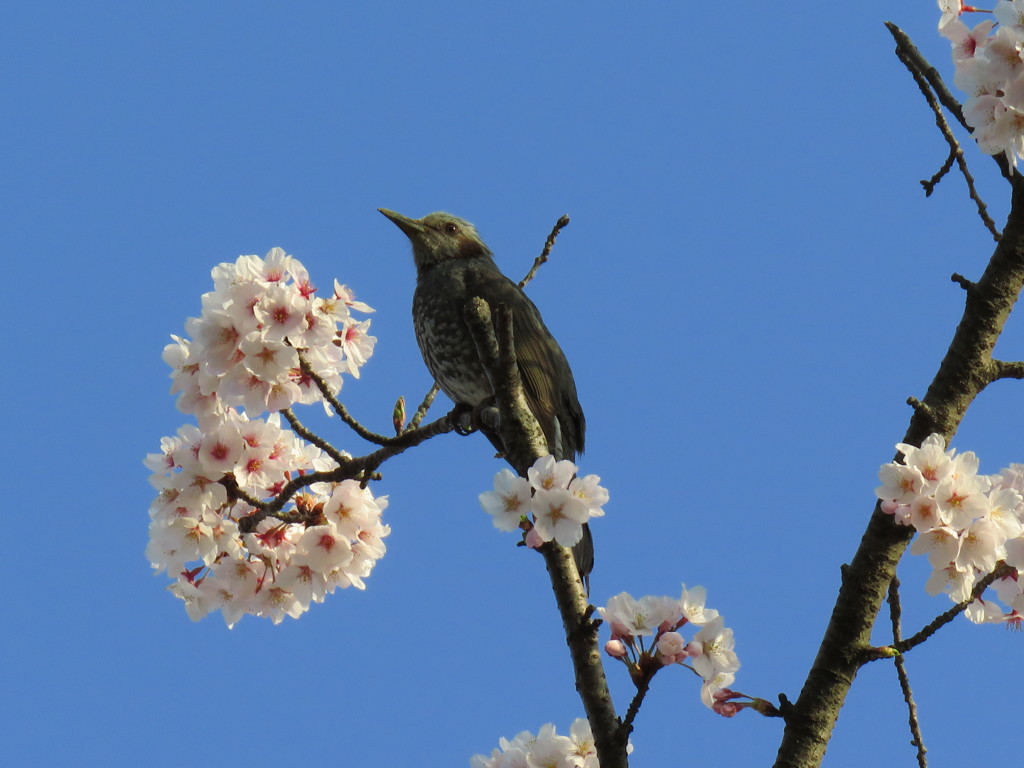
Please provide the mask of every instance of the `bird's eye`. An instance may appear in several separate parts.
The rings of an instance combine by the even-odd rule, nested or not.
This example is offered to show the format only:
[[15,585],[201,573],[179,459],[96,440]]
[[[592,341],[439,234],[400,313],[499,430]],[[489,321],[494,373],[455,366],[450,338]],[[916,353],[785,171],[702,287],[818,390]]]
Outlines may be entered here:
[[447,222],[444,226],[444,230],[447,234],[452,235],[456,235],[459,233],[459,229],[458,225],[453,222]]

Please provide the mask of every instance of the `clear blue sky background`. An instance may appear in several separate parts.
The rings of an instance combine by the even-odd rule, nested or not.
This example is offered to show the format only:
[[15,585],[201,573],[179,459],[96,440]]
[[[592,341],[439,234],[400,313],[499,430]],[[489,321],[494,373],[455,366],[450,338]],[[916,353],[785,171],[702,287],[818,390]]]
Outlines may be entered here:
[[[7,765],[143,765],[461,766],[505,737],[552,721],[562,731],[581,713],[541,559],[493,529],[476,502],[499,466],[483,438],[446,436],[389,463],[377,492],[391,495],[389,552],[362,593],[349,590],[278,628],[250,616],[229,632],[217,616],[193,625],[143,558],[151,492],[141,460],[185,420],[175,410],[160,349],[198,308],[215,263],[280,245],[301,259],[321,286],[338,276],[376,309],[377,354],[343,397],[365,423],[384,431],[397,394],[416,401],[429,386],[408,319],[415,274],[405,238],[374,210],[381,205],[417,216],[442,208],[474,221],[508,274],[523,275],[558,215],[573,216],[531,292],[572,361],[590,429],[582,471],[601,475],[613,498],[595,529],[599,562],[592,584],[595,603],[619,592],[677,595],[681,583],[702,584],[735,633],[743,666],[735,688],[769,698],[797,694],[833,604],[841,564],[852,555],[872,507],[876,473],[906,429],[909,395],[923,395],[960,316],[963,296],[948,274],[979,275],[993,247],[955,175],[926,201],[918,184],[943,162],[947,150],[881,22],[899,22],[948,77],[952,71],[932,0],[900,4],[870,0],[859,4],[435,2],[24,3],[0,11],[2,233],[6,283],[3,472],[6,490],[5,600],[0,638],[0,754]],[[908,658],[933,767],[1018,761],[1021,636],[960,621]],[[702,708],[690,674],[661,674],[637,722],[633,765],[767,765],[774,759],[782,724],[747,713],[727,721]],[[825,762],[828,766],[909,765],[913,757],[892,665],[877,662],[859,676]],[[1021,383],[1001,382],[976,403],[954,444],[980,453],[984,472],[1024,459]],[[904,563],[908,633],[949,606],[923,593],[926,563]],[[1006,214],[1008,190],[991,161],[966,148],[997,221]],[[1000,346],[1008,360],[1024,356],[1017,318]],[[624,711],[631,689],[621,669],[610,666],[617,703]],[[354,453],[367,448],[333,421],[327,435]]]

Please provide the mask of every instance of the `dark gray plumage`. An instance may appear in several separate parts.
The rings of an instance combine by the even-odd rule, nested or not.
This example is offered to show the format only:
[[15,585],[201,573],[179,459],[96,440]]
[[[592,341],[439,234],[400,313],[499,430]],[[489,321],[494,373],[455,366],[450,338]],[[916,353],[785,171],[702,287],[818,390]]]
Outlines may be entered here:
[[[545,436],[549,452],[557,459],[574,460],[585,448],[585,419],[578,399],[574,379],[565,355],[543,322],[539,311],[518,285],[503,274],[471,223],[444,212],[433,213],[415,220],[387,209],[378,209],[407,235],[411,242],[418,278],[413,300],[413,319],[416,336],[424,361],[441,389],[456,403],[475,408],[487,402],[494,395],[463,317],[468,301],[478,296],[494,307],[503,303],[512,310],[515,353],[527,401]],[[593,566],[593,545],[588,525],[584,527],[584,538],[572,550],[585,585]],[[487,434],[500,450],[501,437]]]

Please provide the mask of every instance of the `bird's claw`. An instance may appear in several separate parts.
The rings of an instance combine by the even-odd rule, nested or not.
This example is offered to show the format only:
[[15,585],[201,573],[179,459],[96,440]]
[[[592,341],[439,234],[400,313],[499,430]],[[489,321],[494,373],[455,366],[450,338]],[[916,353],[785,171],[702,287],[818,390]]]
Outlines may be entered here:
[[470,407],[459,404],[449,413],[449,419],[456,433],[462,436],[469,435],[476,431],[475,420],[473,411]]

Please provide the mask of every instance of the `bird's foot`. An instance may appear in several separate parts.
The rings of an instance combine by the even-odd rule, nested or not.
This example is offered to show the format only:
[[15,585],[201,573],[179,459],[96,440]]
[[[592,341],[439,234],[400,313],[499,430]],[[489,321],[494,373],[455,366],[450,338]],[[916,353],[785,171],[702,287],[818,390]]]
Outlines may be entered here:
[[500,414],[498,409],[493,402],[486,402],[473,408],[473,423],[477,429],[481,427],[495,432],[500,432]]
[[471,434],[476,431],[474,408],[465,404],[457,404],[449,414],[448,418],[454,429],[458,434],[463,436]]

